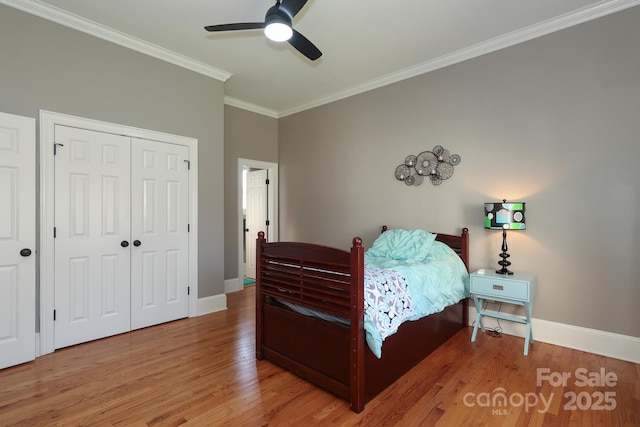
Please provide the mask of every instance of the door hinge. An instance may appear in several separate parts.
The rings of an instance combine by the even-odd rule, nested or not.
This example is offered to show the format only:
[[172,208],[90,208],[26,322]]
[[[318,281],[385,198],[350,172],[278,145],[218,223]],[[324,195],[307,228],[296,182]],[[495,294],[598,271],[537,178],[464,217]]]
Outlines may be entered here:
[[266,220],[266,225],[269,226],[270,225],[270,221],[268,220]]
[[265,182],[266,185],[269,185],[270,184],[270,180],[267,178]]
[[57,148],[58,146],[63,147],[64,145],[60,143],[55,143],[54,141],[53,147],[54,145],[53,154],[56,155],[57,153]]
[[187,295],[190,295],[190,288],[191,287],[187,286]]
[[56,311],[54,308],[53,315],[53,320],[56,321]]
[[53,232],[53,237],[56,238],[57,236],[57,230],[55,226]]
[[190,170],[190,160],[184,160],[185,163],[187,163],[187,169]]
[[188,224],[187,228],[187,232],[190,232],[190,224]]

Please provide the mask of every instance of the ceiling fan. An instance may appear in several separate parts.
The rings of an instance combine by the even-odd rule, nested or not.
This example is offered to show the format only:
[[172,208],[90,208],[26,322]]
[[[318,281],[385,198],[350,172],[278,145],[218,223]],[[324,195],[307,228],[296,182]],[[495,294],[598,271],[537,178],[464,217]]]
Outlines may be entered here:
[[301,34],[292,28],[292,19],[302,8],[306,4],[307,0],[276,0],[276,4],[267,10],[264,22],[226,24],[206,26],[204,29],[210,32],[225,31],[260,29],[264,29],[265,34],[269,39],[280,42],[286,41],[301,53],[312,61],[317,59],[323,54],[314,44]]

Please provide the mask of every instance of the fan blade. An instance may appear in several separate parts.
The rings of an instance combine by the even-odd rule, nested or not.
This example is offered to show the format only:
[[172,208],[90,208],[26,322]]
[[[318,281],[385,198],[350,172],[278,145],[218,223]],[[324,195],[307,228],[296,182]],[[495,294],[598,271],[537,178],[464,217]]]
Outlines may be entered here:
[[206,26],[204,30],[211,32],[222,31],[245,30],[256,29],[260,29],[265,27],[265,23],[236,23],[234,24],[226,24]]
[[292,18],[300,11],[302,7],[306,4],[307,0],[283,0],[280,6],[280,10],[284,11]]
[[308,58],[313,61],[319,58],[323,54],[314,44],[301,34],[293,28],[293,35],[288,41],[291,45]]

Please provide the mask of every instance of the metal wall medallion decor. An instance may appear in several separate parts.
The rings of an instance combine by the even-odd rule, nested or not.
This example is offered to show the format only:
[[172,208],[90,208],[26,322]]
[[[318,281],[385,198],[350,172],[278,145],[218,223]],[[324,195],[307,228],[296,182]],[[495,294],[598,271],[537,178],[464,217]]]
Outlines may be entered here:
[[461,161],[461,157],[456,154],[452,154],[446,149],[439,145],[434,147],[432,151],[425,151],[417,155],[411,155],[407,156],[404,163],[398,166],[395,171],[396,179],[403,181],[407,185],[421,185],[427,176],[433,185],[439,185],[444,180],[448,179],[453,175],[454,169]]

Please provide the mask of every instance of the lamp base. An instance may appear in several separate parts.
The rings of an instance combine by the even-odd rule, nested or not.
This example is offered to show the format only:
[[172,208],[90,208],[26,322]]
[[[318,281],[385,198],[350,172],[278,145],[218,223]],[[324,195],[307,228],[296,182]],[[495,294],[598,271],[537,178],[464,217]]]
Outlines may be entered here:
[[506,229],[503,229],[503,234],[502,251],[499,255],[502,259],[497,263],[502,267],[500,270],[496,270],[496,273],[506,275],[512,275],[513,273],[507,267],[511,265],[511,262],[507,260],[510,256],[507,252],[508,248],[506,238],[507,237],[506,233]]
[[507,250],[502,250],[504,251],[498,255],[502,258],[498,263],[502,268],[500,270],[496,270],[496,273],[506,275],[510,275],[515,274],[511,271],[507,269],[509,268],[506,268],[511,265],[511,262],[506,259],[510,257],[510,255],[505,251]]
[[503,267],[502,269],[494,271],[497,272],[495,273],[506,275],[513,275],[514,273],[506,268],[507,267]]

